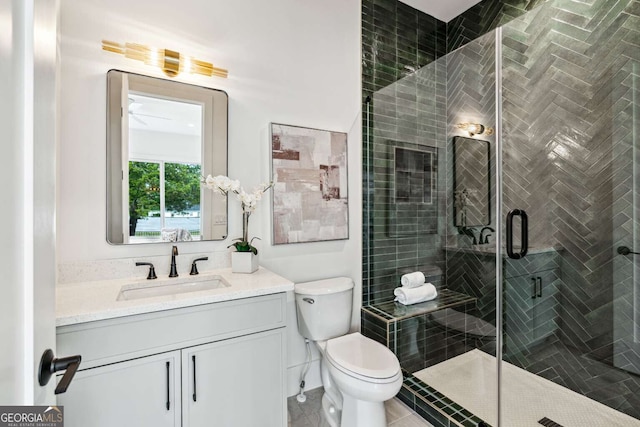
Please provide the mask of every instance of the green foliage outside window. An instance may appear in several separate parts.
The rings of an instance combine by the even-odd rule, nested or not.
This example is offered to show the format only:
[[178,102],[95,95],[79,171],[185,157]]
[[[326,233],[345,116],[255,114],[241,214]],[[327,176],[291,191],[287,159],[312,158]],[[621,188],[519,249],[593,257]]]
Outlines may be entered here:
[[[136,227],[139,220],[148,217],[151,211],[160,211],[160,164],[151,162],[140,162],[130,161],[129,166],[129,232],[130,236],[136,235]],[[167,212],[174,212],[183,214],[200,204],[200,191],[201,169],[199,164],[192,164],[165,163],[165,208]]]

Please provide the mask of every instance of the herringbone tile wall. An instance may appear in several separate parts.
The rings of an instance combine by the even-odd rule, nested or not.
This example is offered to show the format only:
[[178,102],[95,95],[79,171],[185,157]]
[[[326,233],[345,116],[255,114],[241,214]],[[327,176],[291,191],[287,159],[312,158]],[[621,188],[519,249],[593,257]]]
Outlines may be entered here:
[[[618,151],[621,155],[614,156],[613,169],[622,171],[614,178],[613,198],[617,221],[613,237],[614,247],[625,246],[633,248],[640,248],[640,206],[638,202],[638,195],[631,190],[640,188],[640,174],[634,171],[634,165],[640,164],[640,146],[637,140],[640,133],[640,61],[630,61],[621,71],[621,76],[629,76],[616,89],[613,96],[621,101],[614,105],[614,128],[622,131],[616,132]],[[640,312],[637,308],[640,303],[638,291],[634,292],[634,284],[640,282],[640,265],[636,256],[615,256],[613,264],[614,282],[614,365],[640,375],[640,345],[633,339],[640,331]]]
[[473,40],[486,34],[498,27],[504,25],[518,17],[534,9],[548,0],[483,0],[467,10],[457,17],[447,23],[447,52],[451,52]]
[[[640,368],[640,346],[633,343],[633,327],[639,320],[633,311],[633,283],[639,279],[633,259],[616,254],[616,246],[638,243],[633,204],[634,150],[633,130],[638,126],[637,70],[640,57],[640,2],[633,0],[597,0],[586,3],[568,0],[552,0],[503,26],[503,194],[503,209],[524,208],[529,214],[530,245],[536,247],[562,246],[553,264],[541,262],[535,275],[546,279],[545,296],[536,302],[530,298],[530,278],[521,272],[517,261],[505,264],[505,356],[512,362],[631,415],[640,418],[639,378],[616,367],[637,373]],[[484,124],[492,122],[491,109],[482,110],[492,99],[483,97],[486,81],[493,81],[491,68],[484,65],[493,58],[492,48],[482,49],[494,34],[488,34],[447,55],[447,108],[450,137],[456,134],[451,125],[467,119],[454,114],[466,114]],[[484,262],[480,256],[453,254],[447,256],[447,286],[478,297],[478,311],[486,321],[495,321],[492,262]]]
[[566,250],[561,252],[562,288],[561,332],[562,340],[600,360],[610,360],[612,355],[614,302],[613,289],[614,232],[618,232],[622,205],[612,198],[617,185],[628,185],[629,167],[616,164],[615,158],[626,155],[631,144],[621,145],[620,141],[631,136],[631,125],[616,126],[616,115],[629,113],[621,104],[630,105],[630,100],[616,95],[629,84],[630,74],[626,67],[640,58],[640,2],[631,0],[595,0],[587,3],[567,0],[555,0],[507,24],[503,30],[503,130],[504,180],[503,197],[505,211],[514,208],[526,209],[530,217],[530,243],[535,246],[558,244]]

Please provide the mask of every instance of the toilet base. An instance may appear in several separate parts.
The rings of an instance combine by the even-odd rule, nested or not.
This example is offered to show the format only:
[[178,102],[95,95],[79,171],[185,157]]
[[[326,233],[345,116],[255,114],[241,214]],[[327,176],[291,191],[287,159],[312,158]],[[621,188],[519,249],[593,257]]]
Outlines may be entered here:
[[343,394],[344,399],[343,403],[342,418],[340,427],[386,427],[387,425],[384,402],[374,402],[359,400],[345,394]]
[[332,427],[340,427],[340,419],[342,412],[341,410],[337,409],[334,403],[327,393],[324,393],[322,397],[322,401],[323,415],[328,424]]

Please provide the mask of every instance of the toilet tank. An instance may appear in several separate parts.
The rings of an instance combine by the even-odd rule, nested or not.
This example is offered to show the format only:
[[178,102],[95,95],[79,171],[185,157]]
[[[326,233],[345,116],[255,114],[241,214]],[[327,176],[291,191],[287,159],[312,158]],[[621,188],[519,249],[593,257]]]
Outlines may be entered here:
[[327,340],[347,333],[350,327],[354,285],[352,279],[345,277],[334,278],[296,284],[294,288],[297,311],[298,330],[302,336],[313,341]]

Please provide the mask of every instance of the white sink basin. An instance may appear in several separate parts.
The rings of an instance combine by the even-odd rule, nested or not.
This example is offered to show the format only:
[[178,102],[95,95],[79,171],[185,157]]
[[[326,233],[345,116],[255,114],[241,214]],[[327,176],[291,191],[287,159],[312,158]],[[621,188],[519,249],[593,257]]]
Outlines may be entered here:
[[147,283],[139,283],[123,285],[117,297],[117,301],[128,300],[133,300],[147,298],[180,294],[217,289],[231,286],[226,280],[220,276],[206,276],[208,277],[195,278],[173,279],[158,281],[150,281]]

